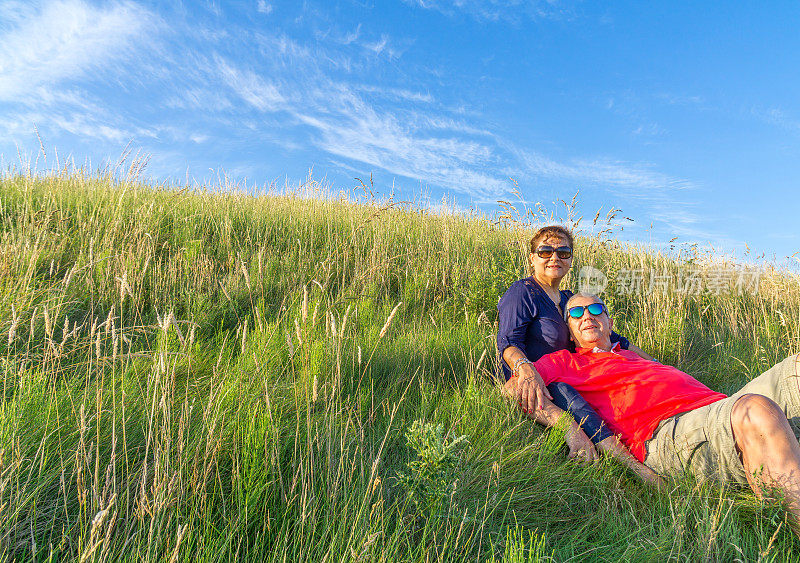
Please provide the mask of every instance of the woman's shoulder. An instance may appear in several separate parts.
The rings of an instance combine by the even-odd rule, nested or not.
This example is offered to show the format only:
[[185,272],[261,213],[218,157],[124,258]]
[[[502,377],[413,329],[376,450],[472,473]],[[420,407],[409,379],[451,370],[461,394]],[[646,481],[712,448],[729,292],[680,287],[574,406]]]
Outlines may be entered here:
[[508,291],[514,290],[518,291],[527,290],[529,291],[539,286],[534,280],[532,276],[524,278],[520,279],[514,282],[509,286]]
[[512,283],[500,299],[501,302],[507,302],[510,300],[517,301],[521,300],[528,301],[533,301],[538,292],[541,291],[538,285],[533,279],[532,277],[526,277],[518,280]]

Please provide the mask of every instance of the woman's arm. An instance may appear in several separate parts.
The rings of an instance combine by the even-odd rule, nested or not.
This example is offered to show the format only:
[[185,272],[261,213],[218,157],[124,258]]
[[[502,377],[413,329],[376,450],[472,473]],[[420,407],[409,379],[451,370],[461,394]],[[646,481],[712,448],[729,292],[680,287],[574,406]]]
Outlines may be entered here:
[[503,359],[513,373],[515,364],[519,366],[517,371],[515,392],[520,402],[520,406],[525,413],[532,413],[538,406],[541,408],[547,400],[548,404],[552,398],[541,377],[534,367],[532,363],[523,363],[517,364],[517,362],[528,360],[525,355],[517,346],[508,346],[503,352]]

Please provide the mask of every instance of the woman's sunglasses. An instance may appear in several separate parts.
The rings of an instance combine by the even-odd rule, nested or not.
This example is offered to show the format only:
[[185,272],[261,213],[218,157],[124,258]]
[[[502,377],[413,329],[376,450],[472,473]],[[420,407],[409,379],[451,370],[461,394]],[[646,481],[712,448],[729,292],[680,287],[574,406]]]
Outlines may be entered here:
[[537,256],[543,259],[549,259],[553,254],[555,252],[558,258],[566,260],[572,257],[572,250],[569,246],[564,246],[556,248],[548,245],[542,245],[537,248],[535,252]]
[[584,311],[587,310],[592,316],[600,316],[603,312],[607,313],[607,310],[604,304],[600,303],[593,303],[586,306],[575,306],[568,309],[565,315],[565,320],[568,314],[568,316],[575,319],[579,319],[584,316]]

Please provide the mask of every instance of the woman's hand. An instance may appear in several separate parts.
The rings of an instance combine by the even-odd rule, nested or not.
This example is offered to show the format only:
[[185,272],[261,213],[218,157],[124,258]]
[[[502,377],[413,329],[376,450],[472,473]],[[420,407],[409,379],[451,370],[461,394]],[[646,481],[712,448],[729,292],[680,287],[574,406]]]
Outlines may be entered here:
[[516,389],[517,397],[520,407],[524,413],[533,414],[537,408],[541,409],[551,404],[552,397],[545,385],[540,375],[535,369],[532,364],[528,363],[520,365],[518,372]]

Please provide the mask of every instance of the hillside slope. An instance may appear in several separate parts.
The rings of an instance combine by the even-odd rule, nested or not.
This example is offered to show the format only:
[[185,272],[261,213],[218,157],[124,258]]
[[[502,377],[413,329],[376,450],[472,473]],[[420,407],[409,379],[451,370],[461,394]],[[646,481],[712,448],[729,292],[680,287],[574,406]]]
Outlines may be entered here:
[[[496,365],[496,302],[510,283],[524,275],[526,225],[430,214],[403,206],[291,195],[177,191],[75,173],[44,177],[10,176],[1,179],[0,346],[4,398],[0,415],[0,551],[11,559],[340,561],[345,560],[682,560],[783,559],[799,547],[775,502],[760,503],[749,493],[673,481],[670,494],[648,491],[612,461],[586,468],[566,461],[559,431],[544,433],[503,401],[490,381]],[[800,288],[792,275],[771,271],[755,274],[692,252],[678,259],[599,238],[579,237],[573,271],[591,265],[609,278],[605,297],[620,332],[649,352],[725,392],[800,348]]]

